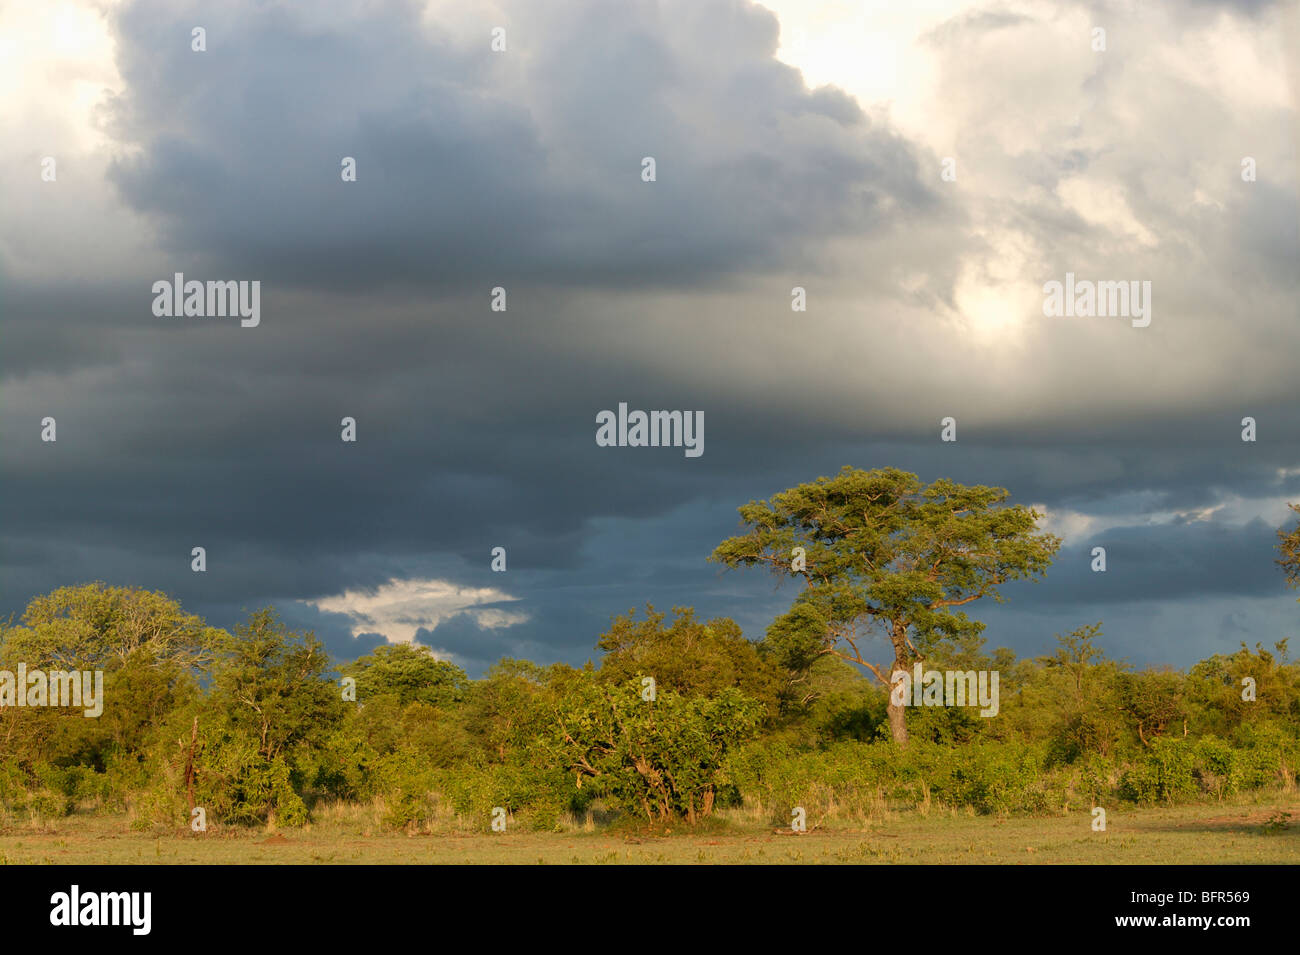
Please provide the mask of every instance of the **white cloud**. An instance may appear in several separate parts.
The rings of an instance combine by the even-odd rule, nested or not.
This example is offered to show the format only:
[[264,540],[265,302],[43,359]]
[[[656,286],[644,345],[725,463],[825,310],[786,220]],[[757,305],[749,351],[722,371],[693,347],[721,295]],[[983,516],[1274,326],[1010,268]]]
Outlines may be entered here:
[[485,605],[518,600],[500,589],[462,587],[444,580],[394,580],[372,591],[346,591],[342,594],[305,602],[322,611],[344,614],[354,621],[351,630],[353,637],[365,633],[380,633],[392,643],[411,643],[420,628],[432,630],[441,622],[457,614],[466,613],[483,629],[501,629],[526,622],[530,618],[526,613]]
[[1290,513],[1286,497],[1249,498],[1229,493],[1211,506],[1189,510],[1153,509],[1141,507],[1141,500],[1150,495],[1138,494],[1124,496],[1131,499],[1132,506],[1104,513],[1093,513],[1061,507],[1052,508],[1040,503],[1031,506],[1044,517],[1038,522],[1040,530],[1060,536],[1068,544],[1079,544],[1110,529],[1165,525],[1177,523],[1208,523],[1238,527],[1260,519],[1270,526],[1279,526],[1286,522]]

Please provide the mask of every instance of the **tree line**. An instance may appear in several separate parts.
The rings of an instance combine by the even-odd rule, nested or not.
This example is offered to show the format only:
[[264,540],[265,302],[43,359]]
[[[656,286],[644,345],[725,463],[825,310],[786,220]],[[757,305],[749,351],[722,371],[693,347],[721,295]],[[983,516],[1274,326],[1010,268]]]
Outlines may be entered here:
[[[941,480],[927,486],[906,471],[849,469],[740,508],[745,532],[720,543],[711,557],[727,567],[765,566],[801,585],[788,610],[754,641],[730,618],[699,619],[691,608],[623,613],[595,643],[600,659],[579,667],[504,658],[479,680],[418,644],[385,646],[338,666],[311,632],[293,632],[268,607],[229,631],[209,626],[163,593],[97,582],[65,587],[32,600],[18,623],[0,628],[0,670],[103,670],[105,706],[96,720],[64,708],[0,706],[0,822],[92,811],[127,812],[136,827],[184,828],[197,807],[216,825],[304,824],[327,805],[370,806],[387,827],[486,827],[499,806],[518,824],[550,830],[588,818],[697,823],[720,812],[779,826],[800,806],[814,825],[867,816],[884,806],[965,806],[981,812],[1056,811],[1099,805],[1221,798],[1249,789],[1293,789],[1300,760],[1300,665],[1289,659],[1286,640],[1213,656],[1186,670],[1136,668],[1101,651],[1099,622],[1057,637],[1051,653],[1029,659],[986,648],[983,627],[966,609],[1012,580],[1042,577],[1061,541],[1036,529],[1040,514],[1008,503],[1008,491]],[[891,687],[891,676],[920,662],[927,669],[998,672],[1002,701],[993,719],[961,706],[908,706]],[[1300,582],[1299,527],[1279,533],[1279,564],[1292,586]]]

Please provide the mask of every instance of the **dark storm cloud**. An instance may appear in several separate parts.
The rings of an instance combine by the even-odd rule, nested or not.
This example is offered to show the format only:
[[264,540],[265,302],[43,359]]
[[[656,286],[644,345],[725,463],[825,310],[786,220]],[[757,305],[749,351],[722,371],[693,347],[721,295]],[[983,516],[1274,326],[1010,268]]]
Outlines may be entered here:
[[[114,131],[141,151],[115,165],[111,176],[131,206],[156,218],[170,250],[201,252],[211,266],[289,283],[352,289],[396,281],[424,287],[510,279],[566,284],[680,284],[799,257],[800,239],[863,231],[935,200],[919,178],[916,156],[903,140],[869,122],[851,99],[836,91],[808,92],[794,70],[773,60],[776,20],[758,7],[711,7],[714,28],[727,34],[729,55],[702,69],[686,29],[644,5],[568,4],[542,18],[515,4],[508,53],[491,54],[486,21],[472,43],[454,41],[421,25],[418,6],[400,3],[322,24],[279,7],[231,3],[209,29],[209,52],[193,53],[182,43],[197,15],[168,3],[138,2],[118,16],[119,63],[129,89],[113,104]],[[358,182],[340,182],[340,159],[357,158]],[[640,181],[642,157],[657,159],[657,182]]]
[[[1087,540],[1076,545],[1063,547],[1046,579],[1039,586],[1022,588],[1021,600],[1028,603],[1089,604],[1131,601],[1178,599],[1212,595],[1279,596],[1286,592],[1283,574],[1275,563],[1276,529],[1258,520],[1241,525],[1227,526],[1206,520],[1165,525],[1105,528],[1089,535]],[[1107,568],[1104,573],[1091,570],[1093,547],[1105,547]]]
[[[412,5],[382,4],[361,17],[242,3],[210,10],[137,2],[115,19],[123,92],[108,110],[121,151],[103,187],[157,232],[157,245],[108,278],[5,273],[0,593],[6,612],[59,585],[93,578],[166,590],[222,626],[271,601],[346,659],[378,644],[357,620],[301,602],[414,577],[505,591],[528,620],[494,630],[462,611],[417,637],[479,673],[502,655],[583,662],[613,615],[647,603],[735,617],[756,638],[791,597],[763,575],[722,573],[706,556],[737,528],[736,506],[852,464],[1010,487],[1015,501],[1113,518],[1210,508],[1229,499],[1300,498],[1300,423],[1286,357],[1294,336],[1295,184],[1263,180],[1213,214],[1170,207],[1135,185],[1129,198],[1154,231],[1183,237],[1161,285],[1190,303],[1161,312],[1146,339],[1080,327],[1031,325],[1010,368],[939,320],[965,253],[984,246],[961,199],[938,199],[937,160],[868,116],[839,90],[805,90],[797,72],[775,61],[776,21],[761,9],[727,3],[513,5],[507,54],[490,54],[487,22],[462,31],[423,24]],[[1112,571],[1087,574],[1088,542],[1071,540],[1045,583],[977,616],[1032,650],[1061,621],[1119,616],[1116,635],[1136,633],[1135,604],[1159,625],[1150,645],[1182,654],[1159,615],[1197,593],[1216,601],[1214,640],[1254,602],[1278,599],[1270,528],[1251,522],[1119,526],[1102,532]],[[231,320],[153,317],[151,283],[180,270],[192,278],[260,278],[264,322],[247,331]],[[634,408],[704,409],[706,454],[690,461],[677,449],[598,449],[594,415],[622,400]],[[1025,195],[1008,204],[1004,220],[1035,239],[1055,265],[1106,268],[1113,237],[1052,200]],[[1062,179],[1113,160],[1116,150],[1060,140],[1003,159],[1024,184],[1050,193]],[[93,220],[92,271],[122,223]],[[1024,26],[999,14],[967,25],[999,35]],[[810,285],[810,313],[790,313],[790,285]],[[58,444],[41,443],[37,423],[47,413],[59,419]],[[960,417],[958,444],[938,441],[940,417]],[[189,28],[205,22],[209,52],[190,52]],[[508,546],[510,571],[491,573],[489,548]],[[510,311],[490,312],[488,291],[506,285]],[[1242,415],[1258,418],[1260,441],[1240,441]],[[341,157],[358,158],[359,182],[339,180]],[[641,156],[657,157],[658,182],[640,182]],[[358,420],[356,445],[338,440],[344,414]],[[194,545],[208,548],[208,572],[190,571]],[[902,290],[898,274],[912,269],[926,278]],[[928,309],[925,321],[897,317],[905,307]]]
[[[504,658],[525,659],[546,663],[557,660],[578,665],[599,655],[595,648],[597,630],[586,629],[580,632],[566,629],[573,615],[564,613],[562,609],[545,607],[542,616],[533,626],[493,629],[479,626],[469,613],[456,614],[441,622],[432,630],[421,628],[414,639],[442,655],[450,654],[472,677],[479,677],[490,667]],[[587,614],[579,614],[580,622],[587,627],[596,622]]]
[[1300,637],[1295,600],[1290,598],[1258,599],[1211,597],[1172,602],[1149,601],[1079,606],[1025,608],[1011,603],[984,608],[977,616],[988,625],[984,633],[989,648],[1007,646],[1026,658],[1052,654],[1057,647],[1056,636],[1068,634],[1081,627],[1101,622],[1103,631],[1098,643],[1112,659],[1123,659],[1138,667],[1148,666],[1185,668],[1216,654],[1231,654],[1244,642],[1249,648],[1259,644],[1269,650],[1285,638],[1293,648]]

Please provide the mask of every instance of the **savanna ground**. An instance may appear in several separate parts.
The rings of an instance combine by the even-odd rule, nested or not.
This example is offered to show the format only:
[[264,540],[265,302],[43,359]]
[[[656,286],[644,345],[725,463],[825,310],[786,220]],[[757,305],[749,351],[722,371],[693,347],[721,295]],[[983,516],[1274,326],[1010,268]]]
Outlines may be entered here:
[[391,833],[372,823],[371,812],[353,805],[324,809],[312,825],[287,830],[218,828],[203,834],[131,831],[126,816],[76,815],[33,825],[0,829],[0,864],[26,864],[838,864],[1300,864],[1300,807],[1293,798],[1273,796],[1204,805],[1111,811],[1105,832],[1093,832],[1091,815],[1084,810],[1056,816],[980,816],[967,811],[885,812],[851,828],[817,828],[812,819],[805,834],[765,827],[740,814],[723,815],[702,827],[643,828],[578,826],[568,832],[481,832]]

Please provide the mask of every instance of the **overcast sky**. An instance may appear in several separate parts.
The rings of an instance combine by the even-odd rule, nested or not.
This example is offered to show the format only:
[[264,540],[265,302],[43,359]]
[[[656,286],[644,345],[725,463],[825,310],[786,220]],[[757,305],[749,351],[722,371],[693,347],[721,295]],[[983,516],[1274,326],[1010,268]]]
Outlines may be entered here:
[[[348,659],[384,641],[419,640],[476,674],[504,655],[583,662],[613,615],[648,602],[734,617],[756,639],[793,596],[763,573],[724,573],[706,556],[738,528],[737,506],[850,465],[1005,486],[1066,541],[1043,583],[1006,587],[1007,603],[971,606],[991,645],[1044,654],[1057,633],[1102,620],[1107,649],[1134,662],[1184,666],[1213,653],[1300,635],[1300,608],[1274,563],[1276,535],[1300,495],[1300,230],[1295,3],[905,3],[523,0],[519,2],[0,2],[0,26],[0,613],[19,615],[32,596],[88,579],[164,590],[222,627],[268,602]],[[596,414],[619,406],[704,412],[704,450],[596,446]],[[261,321],[154,315],[154,282],[185,278],[261,282]],[[1151,282],[1149,326],[1116,316],[1044,316],[1044,283],[1077,279]],[[1107,548],[1107,572],[1089,569],[1094,546]],[[342,417],[357,419],[356,443],[340,440]],[[207,572],[191,571],[192,547],[206,548]],[[791,311],[792,287],[806,288],[807,311]],[[939,440],[946,416],[957,419],[957,441]],[[57,441],[42,441],[42,418],[56,418]],[[496,546],[507,548],[507,571],[490,570]],[[492,311],[492,288],[506,288],[507,310]],[[356,159],[356,182],[342,180],[342,157]]]

